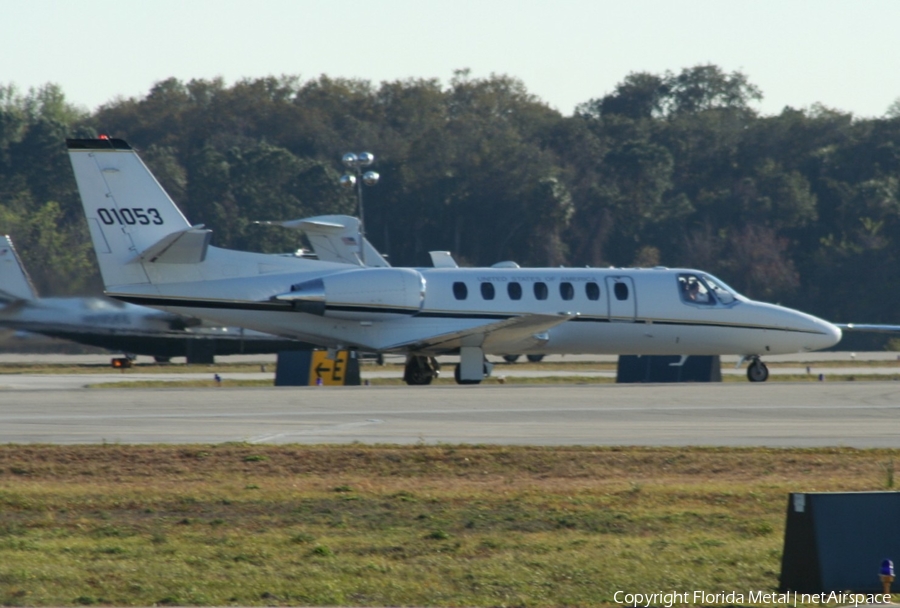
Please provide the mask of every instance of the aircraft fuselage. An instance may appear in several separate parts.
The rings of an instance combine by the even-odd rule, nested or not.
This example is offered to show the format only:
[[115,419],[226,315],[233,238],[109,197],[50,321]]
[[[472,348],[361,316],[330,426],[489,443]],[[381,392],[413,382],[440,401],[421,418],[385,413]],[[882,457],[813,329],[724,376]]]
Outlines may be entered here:
[[[144,297],[121,294],[128,301],[248,327],[326,346],[353,346],[366,349],[434,354],[453,352],[461,345],[453,342],[416,347],[415,339],[482,326],[487,323],[535,313],[550,315],[565,313],[577,316],[550,329],[514,343],[483,345],[486,354],[550,353],[755,355],[786,353],[826,348],[838,342],[841,331],[821,319],[784,307],[752,301],[724,288],[719,296],[708,292],[705,303],[683,297],[685,278],[717,281],[706,273],[688,269],[503,268],[415,269],[350,267],[344,270],[240,279],[245,288],[252,282],[258,302],[234,301],[226,296],[234,291],[230,280],[204,282],[204,298],[197,298],[191,284],[158,284]],[[297,300],[282,301],[275,298],[282,294],[301,294]],[[302,288],[290,293],[291,285]]]

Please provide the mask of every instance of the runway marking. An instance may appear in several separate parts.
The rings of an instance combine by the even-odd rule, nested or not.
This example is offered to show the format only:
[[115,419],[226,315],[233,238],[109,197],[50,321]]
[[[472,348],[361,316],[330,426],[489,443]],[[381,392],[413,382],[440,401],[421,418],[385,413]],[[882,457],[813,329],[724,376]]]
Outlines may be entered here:
[[245,439],[246,442],[256,444],[270,441],[287,437],[306,436],[333,432],[347,429],[367,427],[383,423],[385,421],[378,419],[369,419],[365,421],[330,425],[307,430],[288,433],[281,433],[266,435]]

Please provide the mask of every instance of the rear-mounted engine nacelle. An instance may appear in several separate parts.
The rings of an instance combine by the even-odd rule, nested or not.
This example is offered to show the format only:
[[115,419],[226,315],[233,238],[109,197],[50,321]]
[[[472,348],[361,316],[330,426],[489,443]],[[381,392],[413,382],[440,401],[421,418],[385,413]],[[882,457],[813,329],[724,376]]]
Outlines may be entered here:
[[383,320],[413,315],[420,311],[424,301],[425,291],[425,281],[421,274],[412,269],[390,268],[369,268],[341,272],[306,281],[293,285],[290,292],[274,296],[276,300],[290,302],[297,311],[323,316],[353,320]]

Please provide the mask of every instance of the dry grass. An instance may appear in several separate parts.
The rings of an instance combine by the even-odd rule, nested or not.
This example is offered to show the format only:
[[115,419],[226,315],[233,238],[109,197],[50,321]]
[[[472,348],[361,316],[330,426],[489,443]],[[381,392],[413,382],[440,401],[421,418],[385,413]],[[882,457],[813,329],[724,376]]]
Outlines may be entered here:
[[106,364],[39,364],[25,363],[17,364],[5,363],[0,365],[0,374],[53,374],[105,374],[112,373],[117,371],[123,375],[140,377],[146,375],[188,373],[209,373],[220,371],[235,373],[240,372],[262,372],[261,365],[268,371],[274,372],[275,364],[225,363],[207,364],[170,364],[138,363],[134,367],[122,370],[117,370]]
[[[271,372],[275,371],[276,363],[230,363],[221,361],[214,364],[159,364],[139,361],[134,367],[121,372],[127,375],[143,375],[183,373],[205,373],[216,371],[235,373],[258,372],[263,368]],[[494,358],[494,375],[501,375],[508,371],[570,371],[574,377],[585,371],[595,372],[600,371],[614,372],[618,365],[614,362],[580,361],[548,361],[537,363],[523,361],[512,364]],[[0,374],[81,374],[108,373],[114,370],[108,364],[59,364],[5,363],[0,366]],[[900,360],[862,360],[818,361],[809,364],[814,375],[836,367],[851,367],[863,369],[869,367],[896,367],[900,376]],[[389,363],[381,367],[369,361],[363,361],[363,369],[394,372],[398,378],[403,376],[403,365],[398,363]],[[769,369],[790,368],[805,368],[806,364],[795,362],[766,361]],[[452,372],[452,366],[447,365],[445,372]],[[723,364],[723,368],[730,368],[730,364]]]
[[544,448],[476,446],[270,446],[228,444],[211,446],[0,446],[0,605],[148,604],[533,606],[610,605],[615,590],[650,591],[661,589],[771,589],[776,587],[788,491],[875,490],[887,487],[897,451],[837,449],[800,450],[696,448]]
[[[102,389],[111,388],[167,388],[258,387],[273,386],[273,380],[266,379],[250,380],[233,380],[226,377],[217,385],[214,380],[200,379],[179,381],[144,379],[136,375],[134,381],[89,384],[88,388]],[[494,375],[484,380],[481,385],[520,385],[524,384],[557,385],[611,384],[617,381],[612,377],[580,376],[575,372],[569,376],[520,377],[504,377],[500,375]],[[826,380],[830,382],[865,381],[883,382],[890,381],[900,381],[900,373],[892,375],[856,374],[848,375],[826,374]],[[798,374],[796,375],[771,375],[768,382],[818,382],[818,375]],[[373,378],[368,381],[374,386],[405,386],[405,381],[399,376],[392,378]],[[747,379],[742,375],[725,375],[722,382],[735,383],[746,383]],[[457,385],[452,377],[444,376],[433,380],[432,385]]]

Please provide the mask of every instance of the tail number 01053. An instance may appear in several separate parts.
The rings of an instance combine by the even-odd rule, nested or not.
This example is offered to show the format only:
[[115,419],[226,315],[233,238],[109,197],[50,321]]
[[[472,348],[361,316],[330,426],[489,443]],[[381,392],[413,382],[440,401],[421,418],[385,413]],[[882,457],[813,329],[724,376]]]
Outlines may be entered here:
[[103,223],[107,225],[119,224],[122,225],[150,225],[148,224],[160,225],[164,224],[164,220],[156,208],[123,208],[119,209],[115,208],[98,208],[98,216]]

